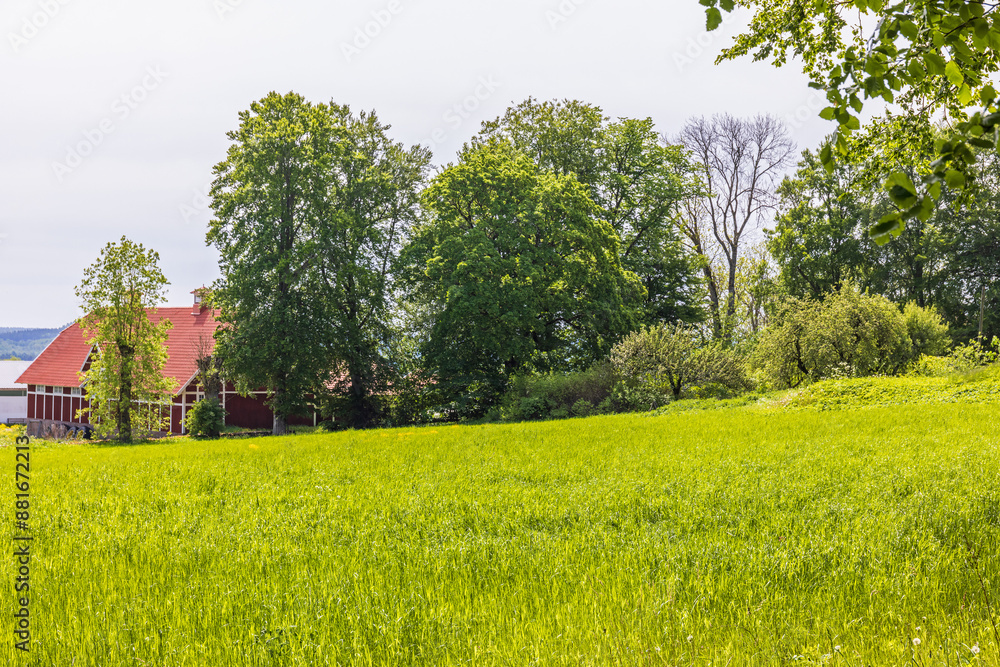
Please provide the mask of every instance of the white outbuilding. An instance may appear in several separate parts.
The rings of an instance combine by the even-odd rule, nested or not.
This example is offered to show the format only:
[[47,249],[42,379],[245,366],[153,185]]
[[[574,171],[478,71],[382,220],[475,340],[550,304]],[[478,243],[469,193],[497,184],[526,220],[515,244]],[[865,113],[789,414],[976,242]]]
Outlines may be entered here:
[[0,423],[9,423],[13,421],[24,423],[27,417],[27,384],[16,382],[20,375],[24,373],[30,365],[31,361],[18,361],[2,360],[0,364]]

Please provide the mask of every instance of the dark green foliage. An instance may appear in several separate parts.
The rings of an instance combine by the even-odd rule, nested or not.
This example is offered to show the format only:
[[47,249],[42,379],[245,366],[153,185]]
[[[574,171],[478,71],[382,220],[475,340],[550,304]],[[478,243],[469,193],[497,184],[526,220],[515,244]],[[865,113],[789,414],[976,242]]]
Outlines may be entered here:
[[868,241],[864,233],[874,214],[869,199],[857,183],[857,166],[843,161],[831,175],[827,173],[814,152],[805,150],[794,177],[786,178],[778,190],[781,201],[775,228],[767,231],[769,251],[778,263],[781,281],[788,293],[794,296],[818,299],[839,288],[847,279],[863,280],[863,270],[877,262],[874,244]]
[[600,218],[585,189],[572,177],[541,171],[536,164],[506,141],[494,140],[463,151],[458,162],[439,173],[423,196],[431,220],[417,229],[403,256],[406,279],[414,299],[430,306],[432,325],[421,350],[424,363],[446,398],[456,401],[458,413],[479,417],[500,397],[513,373],[585,367],[608,352],[611,341],[635,326],[636,308],[644,292],[635,275],[620,267],[616,232]]
[[393,385],[391,392],[384,397],[385,405],[385,419],[383,425],[394,426],[428,423],[434,421],[434,413],[451,412],[441,403],[448,403],[438,385],[427,378],[416,369],[399,378]]
[[518,375],[512,379],[510,388],[504,396],[502,402],[502,414],[508,419],[516,421],[549,418],[579,417],[616,411],[612,399],[615,377],[613,370],[608,362],[601,362],[584,371],[565,373],[550,373],[539,375]]
[[273,93],[240,115],[240,127],[228,135],[233,142],[225,161],[216,166],[212,194],[215,214],[206,240],[219,249],[222,275],[214,295],[225,327],[218,334],[218,349],[226,370],[242,389],[268,387],[276,435],[285,432],[287,416],[307,410],[306,395],[323,393],[330,385],[348,406],[342,412],[353,426],[370,426],[380,417],[376,397],[387,389],[396,371],[389,357],[393,332],[391,307],[393,263],[415,217],[417,196],[430,156],[420,146],[407,150],[387,137],[387,129],[372,113],[353,114],[347,106],[309,103],[294,93],[282,96]]
[[225,411],[217,399],[206,398],[198,401],[188,410],[185,420],[185,426],[189,434],[197,438],[218,438],[225,425]]
[[269,405],[275,415],[274,434],[284,434],[287,417],[305,409],[305,395],[321,384],[330,369],[325,308],[317,266],[322,245],[321,230],[325,223],[327,179],[323,164],[340,150],[327,106],[315,107],[296,94],[281,96],[273,93],[240,114],[240,128],[227,134],[232,144],[225,161],[216,166],[212,194],[216,219],[211,222],[206,241],[219,249],[221,278],[215,285],[213,300],[221,310],[216,352],[223,360],[225,373],[242,391],[265,386],[271,393]]
[[[995,151],[982,151],[978,156],[978,188],[961,195],[945,187],[940,204],[927,222],[912,221],[892,243],[879,248],[866,233],[871,223],[895,207],[888,195],[880,190],[877,183],[893,168],[907,169],[926,161],[934,143],[935,129],[919,119],[901,118],[879,123],[849,143],[851,151],[830,175],[823,169],[815,155],[806,150],[794,177],[786,180],[779,191],[782,201],[774,231],[769,234],[769,249],[777,263],[783,288],[793,296],[821,299],[848,280],[873,293],[881,294],[901,306],[910,301],[923,308],[933,307],[944,319],[956,340],[965,342],[978,335],[981,298],[984,302],[984,334],[987,339],[1000,333],[1000,262],[995,261],[1000,254],[1000,167]],[[909,140],[919,132],[922,141]]]
[[540,102],[530,98],[493,121],[486,122],[473,144],[482,144],[498,138],[508,141],[518,150],[530,157],[541,171],[571,177],[584,186],[601,219],[607,222],[617,235],[621,267],[637,275],[646,291],[641,304],[641,323],[702,320],[700,267],[695,256],[684,249],[676,225],[682,202],[699,192],[700,185],[695,168],[681,146],[664,143],[650,118],[609,120],[599,107],[574,100]]

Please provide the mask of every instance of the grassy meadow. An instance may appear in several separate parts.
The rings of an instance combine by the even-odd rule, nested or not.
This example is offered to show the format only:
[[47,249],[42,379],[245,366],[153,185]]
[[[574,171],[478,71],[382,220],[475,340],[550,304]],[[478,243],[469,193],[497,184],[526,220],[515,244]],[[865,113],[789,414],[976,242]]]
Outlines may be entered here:
[[[506,425],[446,426],[209,442],[178,441],[130,447],[36,444],[32,456],[32,522],[36,539],[31,573],[33,642],[30,660],[16,653],[8,631],[0,652],[0,663],[83,667],[243,665],[997,665],[1000,650],[994,629],[1000,589],[1000,404],[935,404],[837,410],[791,410],[755,406]],[[0,601],[9,629],[14,594],[7,585]],[[5,582],[13,578],[9,556],[0,565]]]

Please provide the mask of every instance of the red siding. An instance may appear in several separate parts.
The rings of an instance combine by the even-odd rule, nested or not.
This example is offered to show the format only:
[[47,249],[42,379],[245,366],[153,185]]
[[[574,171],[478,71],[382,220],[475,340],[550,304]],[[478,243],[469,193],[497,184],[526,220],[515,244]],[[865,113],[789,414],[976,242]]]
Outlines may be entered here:
[[226,419],[226,424],[250,428],[271,428],[273,424],[273,412],[263,404],[263,397],[244,397],[233,394],[226,396],[225,406],[227,414]]
[[172,433],[181,433],[181,418],[182,408],[178,405],[173,405],[171,408],[171,423],[170,427]]

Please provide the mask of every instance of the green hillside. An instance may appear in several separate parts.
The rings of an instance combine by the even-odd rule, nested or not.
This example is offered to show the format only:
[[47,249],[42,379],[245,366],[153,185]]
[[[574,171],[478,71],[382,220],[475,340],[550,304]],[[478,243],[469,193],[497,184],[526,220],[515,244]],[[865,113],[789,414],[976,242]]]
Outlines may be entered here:
[[715,410],[739,408],[768,411],[795,410],[837,410],[916,405],[962,403],[967,404],[1000,404],[1000,364],[944,377],[893,376],[826,380],[793,390],[774,392],[762,395],[748,394],[735,399],[723,400],[706,399],[678,401],[658,410],[658,415],[697,410]]
[[[996,664],[999,647],[983,592],[1000,597],[1000,409],[993,404],[933,404],[820,410],[761,405],[649,415],[623,415],[535,423],[380,430],[212,442],[179,441],[134,447],[35,444],[32,461],[31,519],[36,538],[32,563],[33,665],[571,665]],[[0,574],[11,582],[13,559],[6,558]],[[10,640],[0,651],[16,660]]]
[[34,360],[41,352],[66,326],[54,329],[4,328],[0,328],[0,359],[6,359],[13,356],[26,361]]

